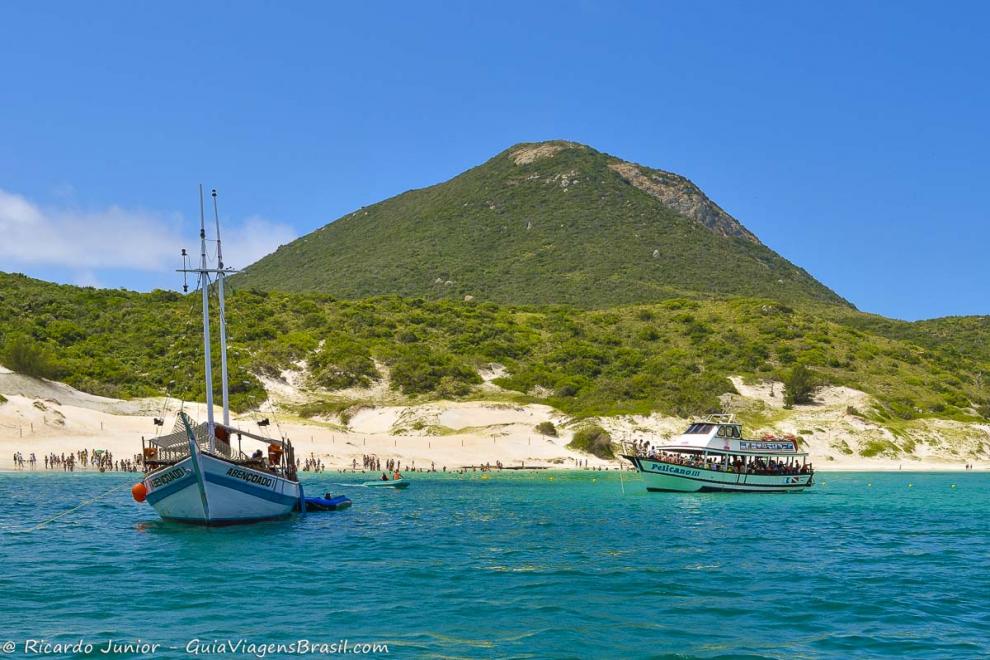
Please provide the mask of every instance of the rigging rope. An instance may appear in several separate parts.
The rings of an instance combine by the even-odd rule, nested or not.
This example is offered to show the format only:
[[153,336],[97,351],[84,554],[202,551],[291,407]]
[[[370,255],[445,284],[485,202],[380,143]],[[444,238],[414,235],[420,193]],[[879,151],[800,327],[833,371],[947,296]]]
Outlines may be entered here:
[[84,501],[71,509],[67,510],[41,522],[34,526],[23,531],[32,532],[56,520],[85,506],[95,502],[129,484],[125,482],[91,499]]
[[[287,439],[280,426],[274,406],[268,394],[267,390],[264,390],[266,395],[264,400],[259,403],[258,408],[250,413],[252,420],[258,423],[258,416],[263,405],[267,402],[272,419],[275,425],[280,438],[284,441]],[[230,286],[225,277],[224,282],[227,287],[227,294],[234,294],[234,287]],[[220,313],[224,321],[225,327],[229,328],[226,324],[225,310],[221,308]],[[228,331],[228,347],[230,344],[230,334]]]
[[[179,408],[177,413],[184,409],[185,401],[183,393],[188,391],[188,369],[181,368],[183,361],[186,357],[185,350],[179,350],[176,355],[177,364],[172,366],[173,380],[169,382],[168,389],[166,393],[166,400],[161,417],[164,422],[168,397],[173,389],[178,393],[176,397],[179,402]],[[191,301],[186,315],[187,319],[193,318],[195,312],[200,303],[196,298],[196,293],[199,289],[202,280],[198,279],[193,294],[186,297]],[[183,349],[196,345],[189,341],[192,322],[187,321],[182,331],[182,335],[179,340]],[[199,351],[194,348],[192,354],[194,358]],[[163,424],[161,431],[165,430]],[[180,373],[175,374],[176,370]]]

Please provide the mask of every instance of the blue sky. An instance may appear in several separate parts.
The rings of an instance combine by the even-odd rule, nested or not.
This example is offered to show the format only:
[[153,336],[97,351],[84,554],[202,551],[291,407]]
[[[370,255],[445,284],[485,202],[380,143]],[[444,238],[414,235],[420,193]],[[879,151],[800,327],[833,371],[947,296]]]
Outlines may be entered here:
[[229,228],[228,262],[238,265],[350,211],[406,190],[442,181],[518,142],[565,137],[621,157],[684,174],[777,251],[865,310],[905,319],[990,312],[986,256],[990,251],[990,89],[987,3],[837,2],[574,2],[2,3],[0,14],[0,269],[58,281],[130,288],[177,287],[175,247],[194,247],[198,219],[196,184],[220,188],[222,214]]

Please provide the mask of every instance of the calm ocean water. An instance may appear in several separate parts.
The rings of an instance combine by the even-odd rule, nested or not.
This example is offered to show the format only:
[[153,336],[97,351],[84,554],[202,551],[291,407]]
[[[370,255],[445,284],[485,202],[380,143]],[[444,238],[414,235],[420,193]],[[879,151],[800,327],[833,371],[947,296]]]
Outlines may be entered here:
[[614,473],[411,476],[415,483],[404,493],[329,486],[344,475],[314,475],[305,480],[308,494],[344,491],[355,501],[350,510],[245,527],[204,530],[160,521],[151,507],[132,502],[127,488],[35,532],[23,529],[119,484],[135,482],[135,475],[0,474],[0,641],[44,638],[55,641],[149,640],[163,644],[158,657],[182,657],[188,640],[386,642],[391,656],[494,657],[804,656],[809,657],[877,656],[976,657],[990,652],[990,474],[821,474],[813,492],[781,495],[647,494],[638,478],[626,476],[624,496]]

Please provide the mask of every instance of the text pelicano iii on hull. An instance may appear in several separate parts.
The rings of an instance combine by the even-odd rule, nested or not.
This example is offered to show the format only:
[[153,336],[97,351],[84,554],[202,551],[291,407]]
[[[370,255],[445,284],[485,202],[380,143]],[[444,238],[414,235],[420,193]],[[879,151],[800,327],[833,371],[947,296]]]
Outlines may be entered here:
[[[226,324],[224,313],[224,283],[226,275],[235,271],[224,268],[220,239],[219,216],[216,209],[216,191],[212,191],[217,222],[217,268],[209,269],[207,258],[207,243],[201,190],[201,257],[199,269],[184,267],[181,272],[197,274],[202,292],[202,303],[207,422],[196,425],[185,412],[179,412],[173,433],[142,442],[145,478],[131,490],[139,501],[147,500],[164,519],[207,525],[242,523],[281,518],[290,515],[295,507],[303,502],[303,489],[298,480],[292,445],[286,438],[275,439],[234,427],[230,424]],[[215,276],[219,310],[223,424],[214,421],[209,296],[211,274]],[[244,440],[261,443],[262,447],[248,455],[241,450]]]
[[814,470],[805,453],[798,451],[797,439],[792,436],[777,437],[765,436],[757,440],[742,438],[742,426],[730,415],[712,415],[700,421],[694,422],[681,434],[673,437],[665,444],[655,447],[638,447],[635,453],[624,455],[642,475],[649,491],[698,492],[778,492],[801,491],[813,485]]

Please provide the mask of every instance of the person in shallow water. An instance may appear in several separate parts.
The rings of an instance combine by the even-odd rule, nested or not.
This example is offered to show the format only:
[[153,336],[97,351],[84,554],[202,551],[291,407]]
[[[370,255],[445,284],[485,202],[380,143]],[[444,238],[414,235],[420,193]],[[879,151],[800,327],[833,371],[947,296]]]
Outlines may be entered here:
[[386,473],[383,472],[381,477],[381,481],[388,481],[389,479]]
[[402,477],[398,469],[397,468],[394,472],[393,476],[393,480],[400,480]]

